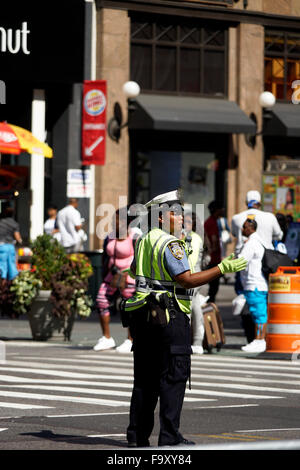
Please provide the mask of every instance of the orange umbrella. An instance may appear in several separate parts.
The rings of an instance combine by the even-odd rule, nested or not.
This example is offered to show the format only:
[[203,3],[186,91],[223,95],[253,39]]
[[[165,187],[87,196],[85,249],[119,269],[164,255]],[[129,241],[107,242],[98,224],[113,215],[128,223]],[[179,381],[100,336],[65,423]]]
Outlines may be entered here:
[[40,154],[48,158],[53,158],[53,152],[51,148],[46,144],[37,139],[31,132],[27,130],[17,126],[4,122],[0,122],[0,153],[20,154],[22,152],[27,152],[33,154]]

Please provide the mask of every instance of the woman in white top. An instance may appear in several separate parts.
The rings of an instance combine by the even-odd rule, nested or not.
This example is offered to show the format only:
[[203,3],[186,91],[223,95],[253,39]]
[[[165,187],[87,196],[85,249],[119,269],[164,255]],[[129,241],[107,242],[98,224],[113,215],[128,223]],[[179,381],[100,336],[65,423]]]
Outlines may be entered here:
[[60,236],[59,229],[57,223],[57,207],[54,205],[50,205],[47,210],[48,218],[45,222],[44,225],[44,232],[47,234],[51,235],[59,241],[60,241]]

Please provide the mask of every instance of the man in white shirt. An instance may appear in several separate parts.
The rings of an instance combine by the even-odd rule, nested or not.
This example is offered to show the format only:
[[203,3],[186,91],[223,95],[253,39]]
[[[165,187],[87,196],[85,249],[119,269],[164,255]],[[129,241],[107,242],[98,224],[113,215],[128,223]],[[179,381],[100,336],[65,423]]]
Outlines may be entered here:
[[241,349],[246,352],[255,353],[264,352],[266,349],[266,344],[265,337],[266,333],[267,315],[268,284],[262,272],[262,259],[264,255],[264,248],[273,249],[272,243],[268,244],[263,241],[257,232],[258,223],[255,220],[250,218],[245,220],[242,229],[242,235],[248,239],[245,243],[239,255],[245,258],[248,262],[247,268],[241,273],[241,281],[245,298],[255,326],[255,339]]
[[[243,241],[242,228],[245,221],[249,215],[257,221],[257,233],[262,240],[268,245],[272,244],[272,240],[281,240],[283,233],[277,220],[274,214],[267,212],[261,210],[261,196],[259,192],[255,190],[250,190],[246,196],[246,204],[248,209],[240,213],[234,215],[232,219],[231,230],[232,234],[236,238],[235,255],[238,256],[243,246]],[[242,287],[240,281],[240,273],[237,273],[235,277],[235,291],[237,295],[242,294]]]
[[61,236],[61,243],[65,248],[67,253],[75,252],[80,249],[81,241],[80,234],[78,233],[82,228],[81,216],[79,211],[77,210],[78,204],[78,200],[74,198],[71,198],[68,205],[59,211],[57,215],[57,221]]
[[233,216],[231,229],[232,233],[237,239],[235,250],[235,254],[238,255],[242,248],[243,244],[242,227],[249,214],[252,215],[257,223],[257,233],[262,240],[271,245],[272,240],[281,240],[283,233],[275,215],[269,212],[261,211],[261,194],[257,191],[252,190],[247,193],[246,202],[248,209]]

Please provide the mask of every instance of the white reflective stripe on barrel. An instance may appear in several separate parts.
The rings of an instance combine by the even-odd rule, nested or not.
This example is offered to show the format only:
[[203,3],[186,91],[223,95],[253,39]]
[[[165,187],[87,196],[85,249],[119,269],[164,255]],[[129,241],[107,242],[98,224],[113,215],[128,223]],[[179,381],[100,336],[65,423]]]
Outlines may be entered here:
[[268,323],[267,326],[267,333],[272,334],[279,334],[296,335],[300,335],[300,324],[274,324]]
[[300,294],[277,293],[269,293],[268,300],[269,303],[284,304],[299,304],[300,306]]

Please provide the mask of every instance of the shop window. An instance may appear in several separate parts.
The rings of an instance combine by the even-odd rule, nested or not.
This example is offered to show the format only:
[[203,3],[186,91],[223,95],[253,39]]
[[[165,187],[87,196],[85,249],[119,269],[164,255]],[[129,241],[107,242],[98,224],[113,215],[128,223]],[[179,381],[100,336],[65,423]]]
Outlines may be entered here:
[[295,88],[293,82],[300,79],[300,33],[279,32],[266,30],[265,35],[265,90],[272,92],[278,100],[290,101]]
[[140,16],[132,13],[131,22],[131,79],[138,82],[141,87],[142,91],[167,92],[178,94],[190,94],[226,96],[227,92],[227,57],[228,27],[217,24],[204,25],[195,20],[188,20],[169,18],[163,20],[152,17],[145,21],[145,16]]

